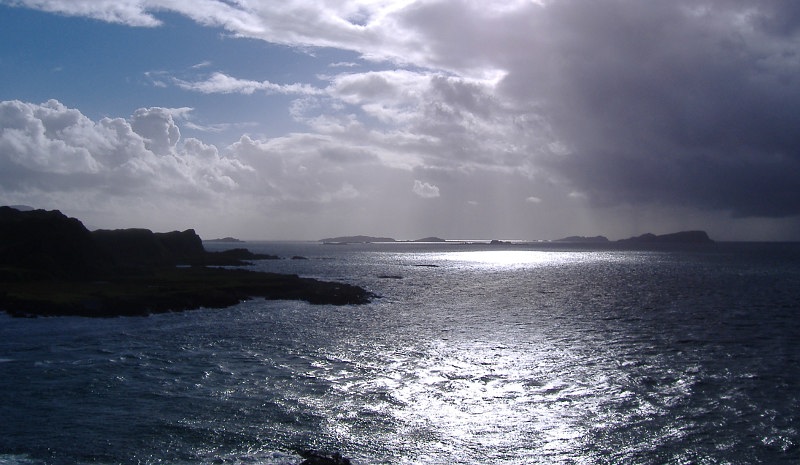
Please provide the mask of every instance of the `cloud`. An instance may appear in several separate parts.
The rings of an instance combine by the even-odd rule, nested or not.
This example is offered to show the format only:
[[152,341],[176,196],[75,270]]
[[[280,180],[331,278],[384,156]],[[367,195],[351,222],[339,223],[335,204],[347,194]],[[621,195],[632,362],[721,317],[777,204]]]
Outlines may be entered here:
[[219,133],[237,128],[243,128],[249,126],[257,126],[257,122],[228,123],[201,124],[190,120],[188,120],[183,122],[183,127],[197,131],[209,133]]
[[347,68],[350,67],[356,67],[360,66],[356,63],[352,62],[336,62],[328,65],[328,67],[334,68],[341,67]]
[[142,137],[146,148],[152,152],[165,154],[168,153],[174,153],[176,145],[180,138],[180,130],[175,124],[173,118],[173,113],[167,109],[163,108],[140,108],[134,112],[131,122],[131,127],[133,131]]
[[545,160],[541,166],[557,174],[601,206],[625,203],[686,205],[730,211],[741,216],[783,216],[800,214],[800,187],[790,174],[800,170],[800,138],[791,128],[800,123],[800,98],[795,91],[800,63],[791,52],[795,38],[767,26],[784,14],[794,17],[796,8],[774,2],[760,3],[704,2],[705,9],[681,2],[638,4],[612,2],[554,2],[530,15],[538,23],[530,42],[545,42],[547,46],[532,44],[529,60],[513,65],[502,85],[503,91],[521,100],[543,102],[555,135],[568,149],[566,154]]
[[[737,216],[788,216],[800,214],[800,186],[792,174],[800,171],[800,137],[795,129],[800,120],[800,62],[795,51],[799,8],[790,2],[660,2],[656,4],[609,0],[534,3],[516,2],[499,9],[474,2],[416,2],[397,12],[392,21],[421,43],[418,51],[407,54],[415,63],[467,77],[503,72],[497,87],[482,86],[480,92],[469,91],[467,83],[442,76],[437,81],[438,94],[426,94],[431,103],[426,126],[450,135],[447,146],[458,149],[443,153],[447,159],[468,158],[474,161],[547,173],[574,190],[584,192],[594,205],[691,205],[702,209],[728,211]],[[458,125],[445,125],[448,116],[459,118]],[[519,131],[499,130],[518,126]]]
[[[481,4],[470,2],[414,2],[401,7],[367,7],[362,26],[337,23],[315,35],[305,28],[293,44],[325,45],[338,29],[345,28],[336,46],[403,64],[410,62],[426,68],[339,74],[330,78],[326,89],[297,84],[283,86],[266,81],[249,81],[218,73],[203,81],[178,85],[200,92],[278,92],[320,97],[304,103],[303,119],[312,130],[324,132],[339,128],[352,107],[364,113],[346,127],[387,125],[397,133],[418,135],[420,144],[409,156],[413,166],[547,173],[571,190],[583,192],[597,207],[627,204],[693,205],[702,209],[728,211],[737,216],[788,216],[800,214],[800,188],[791,175],[800,169],[800,139],[794,129],[800,122],[800,100],[795,91],[800,63],[794,56],[793,28],[786,18],[798,17],[790,4],[775,2],[726,2],[639,4],[608,0],[597,2],[572,2]],[[345,9],[328,6],[315,13],[294,5],[273,14],[291,16],[303,12],[321,22],[345,18]],[[268,22],[265,8],[252,9],[254,21]],[[362,39],[369,34],[381,47],[380,54]],[[252,35],[273,42],[269,32]],[[287,20],[285,28],[303,27]]]
[[77,110],[68,108],[56,100],[35,104],[16,101],[0,102],[0,167],[2,171],[0,187],[6,194],[33,190],[59,192],[67,188],[105,194],[109,196],[143,196],[163,199],[168,204],[171,196],[193,196],[200,202],[216,196],[248,197],[257,196],[264,202],[294,202],[325,203],[356,198],[361,194],[356,182],[369,184],[370,173],[380,169],[376,164],[377,158],[368,152],[356,150],[344,140],[311,134],[297,134],[271,139],[254,139],[244,136],[221,152],[217,147],[194,138],[183,139],[174,115],[187,115],[187,110],[156,107],[137,109],[129,119],[109,118],[93,121]]
[[104,137],[98,137],[94,124],[77,111],[67,109],[57,101],[51,100],[40,106],[29,105],[19,101],[1,102],[0,107],[0,149],[3,177],[7,182],[16,183],[23,181],[14,176],[14,166],[27,173],[45,170],[54,174],[68,175],[82,173],[96,173],[100,167],[98,161],[92,156],[91,149],[95,147],[101,149],[106,148]]
[[113,23],[118,23],[138,27],[154,27],[163,24],[148,12],[142,1],[130,0],[126,1],[104,0],[21,0],[11,2],[11,5],[22,5],[44,11],[72,16],[80,16]]
[[538,197],[532,196],[528,197],[525,200],[527,203],[538,204],[542,202],[542,199]]
[[439,188],[437,186],[424,182],[418,180],[414,180],[413,192],[417,195],[423,198],[436,198],[440,196]]
[[[538,125],[525,125],[520,122],[539,119],[534,109],[519,111],[513,104],[496,93],[497,79],[474,79],[421,71],[391,70],[356,73],[345,73],[330,77],[330,84],[326,90],[330,102],[317,102],[317,107],[306,107],[304,113],[314,111],[328,117],[336,113],[354,114],[354,107],[363,116],[356,123],[390,129],[394,135],[404,134],[407,143],[406,158],[413,161],[414,166],[425,166],[451,170],[471,170],[475,169],[532,172],[535,157],[547,150],[544,143],[550,139],[546,127]],[[320,121],[314,118],[306,118],[310,122]]]
[[[162,25],[162,21],[155,17],[154,13],[171,12],[183,15],[202,25],[221,28],[236,37],[256,39],[278,44],[303,47],[327,47],[355,51],[370,60],[429,65],[439,60],[431,60],[430,49],[425,43],[426,37],[406,18],[419,8],[411,1],[350,1],[346,2],[330,1],[312,2],[292,0],[277,4],[255,0],[242,0],[235,2],[220,0],[174,0],[168,3],[143,0],[17,0],[10,3],[50,12],[73,16],[80,16],[137,27]],[[496,1],[479,4],[482,13],[504,11],[506,2]],[[454,2],[458,8],[472,2]]]
[[[420,164],[406,166],[386,160],[401,160],[409,149],[428,150],[429,140],[356,126],[326,133],[295,133],[273,138],[257,138],[245,135],[231,145],[221,148],[194,138],[183,138],[180,126],[187,121],[174,118],[172,109],[156,107],[138,109],[128,118],[103,118],[96,121],[56,101],[34,104],[17,101],[0,102],[0,201],[60,209],[98,228],[144,226],[161,231],[194,227],[208,237],[230,234],[253,238],[286,238],[313,239],[319,236],[371,232],[413,238],[433,230],[454,238],[466,233],[476,237],[555,237],[566,232],[590,230],[591,226],[579,222],[584,202],[570,204],[558,185],[522,171],[515,173],[444,168]],[[548,208],[537,208],[536,218],[521,213],[533,182]],[[630,233],[629,224],[611,216],[599,232],[622,235]],[[416,197],[442,199],[435,202],[413,202]],[[760,222],[748,222],[749,227],[774,227]],[[671,222],[654,214],[667,227]]]
[[172,115],[183,111],[156,107],[137,110],[129,120],[104,118],[95,123],[77,110],[68,108],[55,99],[40,105],[16,101],[0,101],[0,162],[3,192],[89,190],[115,196],[135,194],[160,195],[203,195],[208,189],[229,188],[237,184],[235,178],[248,175],[250,169],[239,162],[220,157],[215,148],[194,139],[188,139],[179,144],[181,137]]
[[[159,72],[148,73],[154,84],[207,94],[253,94],[259,92],[294,96],[290,115],[307,130],[265,140],[247,136],[220,150],[219,160],[234,160],[259,174],[251,177],[246,169],[228,173],[238,192],[275,201],[316,203],[373,199],[378,194],[366,173],[378,171],[400,200],[413,181],[415,192],[467,190],[465,179],[483,181],[469,185],[482,207],[489,197],[518,205],[534,191],[549,205],[579,199],[598,210],[701,211],[713,216],[796,218],[800,215],[800,131],[800,61],[796,45],[800,27],[800,5],[785,1],[678,0],[667,2],[632,2],[624,0],[520,1],[276,2],[174,0],[168,3],[131,0],[112,2],[21,0],[13,4],[135,26],[157,26],[160,11],[185,15],[201,25],[222,28],[229,34],[300,48],[328,47],[355,52],[366,60],[358,70],[339,63],[329,69],[341,74],[315,77],[317,85],[242,79],[221,71],[182,81]],[[127,120],[90,121],[76,110],[27,105],[29,109],[4,116],[2,164],[16,168],[8,183],[34,182],[30,172],[46,171],[54,183],[57,177],[107,173],[112,160],[131,159],[129,169],[187,175],[178,185],[197,185],[196,175],[164,160],[184,160],[187,144],[176,130],[181,118],[162,109],[147,109]]]
[[[376,207],[382,202],[379,196],[394,184],[395,173],[376,164],[376,158],[368,153],[360,153],[335,138],[306,134],[297,134],[271,139],[254,139],[247,136],[223,149],[194,138],[183,138],[175,114],[186,115],[183,111],[162,107],[141,108],[128,118],[105,118],[95,121],[55,100],[40,104],[12,101],[0,102],[0,198],[9,203],[26,203],[46,208],[58,208],[68,212],[83,211],[88,222],[108,227],[137,225],[136,218],[153,228],[203,227],[216,228],[246,220],[259,211],[264,212],[264,230],[280,227],[280,217],[296,227],[297,216],[335,223],[346,219],[354,201],[367,194]],[[270,237],[270,232],[264,232],[259,237]]]
[[205,80],[197,81],[188,81],[172,78],[177,86],[183,89],[208,94],[220,93],[224,94],[235,93],[250,95],[257,91],[261,91],[270,94],[280,94],[313,95],[320,94],[322,91],[306,84],[277,84],[267,81],[261,81],[245,80],[232,77],[220,72],[215,72]]

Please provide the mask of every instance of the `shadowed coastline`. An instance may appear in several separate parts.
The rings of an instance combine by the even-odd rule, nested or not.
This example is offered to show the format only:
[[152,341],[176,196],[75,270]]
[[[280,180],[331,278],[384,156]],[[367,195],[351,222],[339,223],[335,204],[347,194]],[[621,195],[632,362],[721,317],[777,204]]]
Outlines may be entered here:
[[77,219],[68,217],[57,211],[23,211],[0,206],[0,310],[15,316],[77,316],[102,317],[144,315],[201,308],[224,308],[254,297],[276,300],[303,300],[313,304],[343,305],[368,303],[373,295],[360,287],[343,283],[328,282],[286,274],[268,273],[218,267],[246,265],[249,260],[276,259],[273,255],[254,254],[244,248],[220,252],[209,252],[204,249],[200,237],[192,230],[157,234],[145,229],[101,230],[91,232]]

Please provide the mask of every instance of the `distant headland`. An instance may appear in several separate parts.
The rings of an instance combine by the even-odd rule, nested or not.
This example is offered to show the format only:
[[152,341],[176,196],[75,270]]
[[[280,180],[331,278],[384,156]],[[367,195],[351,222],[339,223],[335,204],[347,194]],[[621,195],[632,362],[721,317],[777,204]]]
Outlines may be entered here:
[[[685,244],[690,243],[698,244],[703,243],[715,243],[705,231],[697,230],[685,231],[659,235],[647,233],[637,236],[613,241],[614,243],[631,244],[659,244],[672,243],[676,244],[681,243]],[[578,236],[571,236],[555,240],[552,242],[591,243],[608,243],[612,242],[606,237],[601,235],[592,237]]]
[[414,240],[413,242],[429,243],[433,243],[446,242],[446,240],[435,236],[430,236],[428,237],[422,238]]
[[30,210],[23,211],[9,207],[0,207],[0,310],[15,316],[42,316],[75,315],[95,317],[148,314],[201,308],[224,308],[254,296],[277,300],[304,300],[314,304],[362,304],[371,301],[372,294],[357,286],[273,273],[265,273],[218,267],[245,265],[250,260],[276,259],[274,255],[255,254],[245,249],[235,249],[222,252],[208,252],[203,247],[201,238],[192,230],[157,233],[144,229],[100,230],[90,232],[79,220],[65,216],[60,211]]
[[696,244],[705,243],[714,243],[714,242],[705,231],[696,230],[694,231],[685,231],[660,235],[649,233],[617,241],[623,243],[658,243],[662,244],[667,243],[692,243]]

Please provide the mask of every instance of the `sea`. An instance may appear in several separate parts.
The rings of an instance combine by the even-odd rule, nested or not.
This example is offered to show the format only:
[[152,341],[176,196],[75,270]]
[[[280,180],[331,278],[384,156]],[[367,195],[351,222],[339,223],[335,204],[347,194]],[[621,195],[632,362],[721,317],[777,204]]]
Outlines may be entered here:
[[286,258],[256,262],[248,268],[358,284],[377,295],[369,305],[336,306],[256,299],[225,309],[208,309],[135,317],[96,319],[73,317],[23,319],[0,315],[0,465],[80,464],[300,464],[304,451],[343,455],[354,464],[800,464],[800,243],[717,243],[705,245],[649,245],[528,243],[491,244],[468,241],[440,243],[387,243],[332,245],[309,242],[206,243],[207,250],[241,247]]

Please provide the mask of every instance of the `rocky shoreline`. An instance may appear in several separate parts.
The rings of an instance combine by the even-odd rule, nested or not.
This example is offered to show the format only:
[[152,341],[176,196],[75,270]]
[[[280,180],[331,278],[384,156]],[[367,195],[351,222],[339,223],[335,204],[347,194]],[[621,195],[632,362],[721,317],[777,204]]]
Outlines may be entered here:
[[369,303],[373,295],[359,287],[347,284],[322,281],[290,275],[266,273],[232,269],[193,267],[159,271],[149,276],[119,277],[105,281],[39,280],[0,283],[3,289],[0,293],[0,310],[17,317],[56,316],[110,317],[123,316],[144,316],[156,313],[174,312],[202,308],[226,308],[251,298],[263,298],[269,300],[303,300],[313,304],[347,305]]
[[202,308],[225,308],[251,298],[274,300],[302,300],[314,304],[346,305],[369,303],[374,296],[363,288],[343,283],[328,282],[286,274],[268,273],[221,267],[243,265],[252,260],[275,259],[273,255],[258,255],[244,249],[215,253],[205,251],[200,238],[191,230],[168,233],[154,233],[145,229],[133,229],[89,232],[77,219],[67,217],[59,212],[38,210],[27,212],[0,206],[0,310],[17,317],[54,316],[75,316],[98,317],[137,316]]

